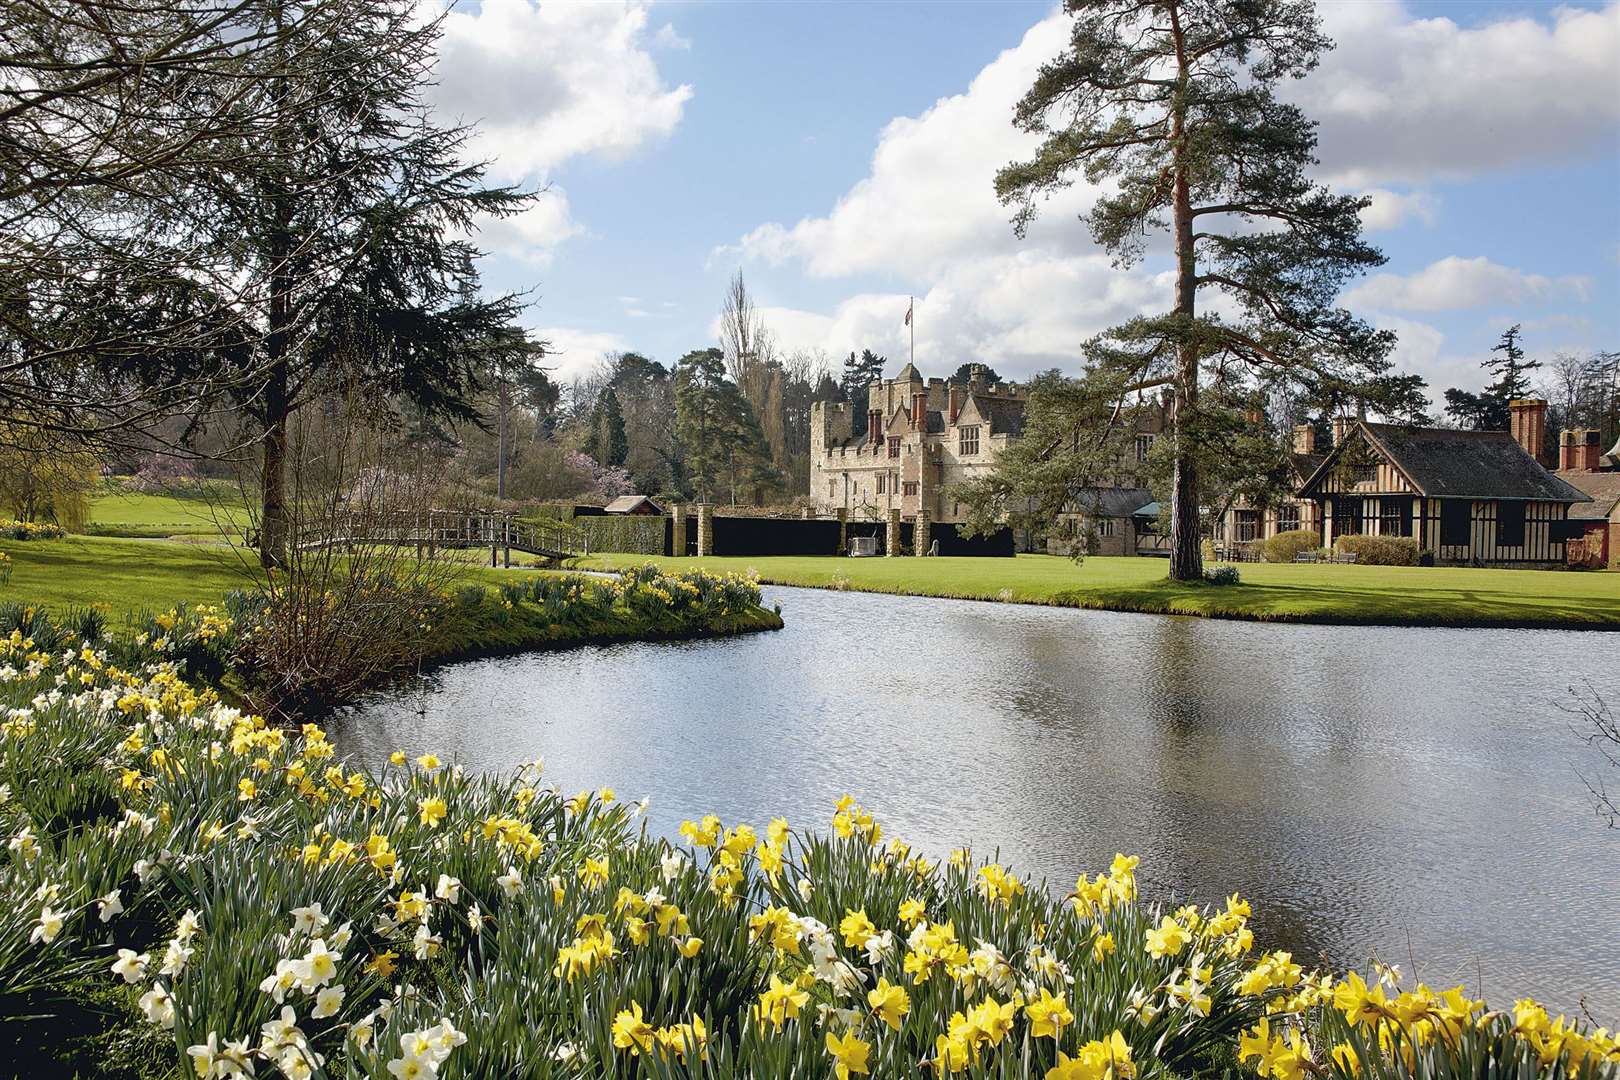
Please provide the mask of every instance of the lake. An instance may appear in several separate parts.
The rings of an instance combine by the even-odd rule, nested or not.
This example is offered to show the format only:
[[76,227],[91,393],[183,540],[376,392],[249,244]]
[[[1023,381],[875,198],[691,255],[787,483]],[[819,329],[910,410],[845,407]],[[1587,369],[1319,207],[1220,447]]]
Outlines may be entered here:
[[936,857],[965,842],[1059,888],[1106,866],[1116,851],[1138,854],[1144,895],[1212,903],[1235,890],[1253,898],[1259,942],[1341,968],[1375,957],[1438,986],[1461,982],[1501,1006],[1526,993],[1567,1011],[1584,1004],[1602,1024],[1620,1021],[1620,832],[1600,822],[1578,772],[1595,773],[1595,755],[1572,734],[1570,687],[1587,685],[1620,702],[1620,636],[1603,633],[1275,625],[769,587],[765,602],[781,604],[786,630],[719,641],[601,647],[472,662],[442,668],[417,685],[379,692],[329,725],[341,750],[375,767],[396,747],[498,772],[544,756],[548,780],[566,791],[612,785],[623,799],[651,798],[651,826],[672,837],[681,819],[709,812],[761,826],[773,815],[825,830],[838,796],[853,793],[886,828]]

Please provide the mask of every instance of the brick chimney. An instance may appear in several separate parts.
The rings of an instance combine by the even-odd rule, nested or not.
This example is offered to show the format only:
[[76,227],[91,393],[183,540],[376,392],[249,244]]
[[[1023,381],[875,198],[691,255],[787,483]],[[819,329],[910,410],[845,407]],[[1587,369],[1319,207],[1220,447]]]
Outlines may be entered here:
[[913,430],[922,431],[926,423],[927,399],[926,393],[917,393],[912,396],[912,420]]
[[883,423],[881,410],[874,409],[868,412],[869,441],[875,445],[883,440]]
[[1332,421],[1333,445],[1337,447],[1343,444],[1352,423],[1352,418],[1345,416],[1335,416]]
[[966,395],[965,389],[954,383],[949,384],[948,399],[949,423],[955,424]]
[[1595,429],[1566,429],[1561,434],[1559,467],[1560,471],[1597,471],[1601,464],[1601,453],[1600,432]]
[[1308,455],[1315,453],[1316,433],[1314,426],[1310,424],[1297,424],[1293,430],[1293,453]]
[[1545,467],[1551,464],[1544,450],[1545,418],[1548,403],[1542,399],[1515,399],[1509,402],[1510,418],[1510,431],[1515,441],[1533,458]]

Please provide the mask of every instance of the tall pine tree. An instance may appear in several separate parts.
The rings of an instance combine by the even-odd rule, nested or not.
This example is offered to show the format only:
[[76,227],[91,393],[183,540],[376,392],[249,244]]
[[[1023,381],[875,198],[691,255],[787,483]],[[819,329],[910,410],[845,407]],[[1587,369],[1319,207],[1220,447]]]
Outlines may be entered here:
[[[1021,236],[1036,214],[1037,202],[1081,176],[1103,187],[1087,218],[1093,238],[1124,267],[1142,260],[1151,236],[1169,234],[1175,290],[1165,313],[1132,319],[1088,343],[1089,375],[1099,393],[1122,399],[1131,391],[1163,386],[1172,389],[1171,578],[1201,578],[1199,394],[1206,382],[1236,390],[1244,380],[1287,375],[1305,382],[1356,382],[1383,372],[1394,335],[1377,331],[1335,305],[1347,280],[1384,260],[1360,238],[1362,198],[1335,195],[1311,180],[1316,127],[1298,108],[1277,99],[1278,85],[1309,73],[1330,43],[1321,33],[1310,0],[1068,0],[1072,24],[1068,46],[1042,68],[1015,112],[1015,126],[1043,137],[1034,158],[1005,166],[996,177],[997,196],[1015,209],[1014,226]],[[1223,296],[1227,315],[1214,314],[1211,293]]]

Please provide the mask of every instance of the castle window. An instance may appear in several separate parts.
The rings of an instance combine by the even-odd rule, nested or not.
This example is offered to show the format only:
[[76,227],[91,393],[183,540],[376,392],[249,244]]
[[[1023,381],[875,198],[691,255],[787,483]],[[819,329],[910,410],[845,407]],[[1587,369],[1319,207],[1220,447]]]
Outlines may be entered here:
[[828,480],[828,497],[831,498],[835,497],[836,493],[836,480]]
[[974,425],[959,428],[959,454],[963,456],[977,455],[979,451],[979,426]]
[[908,481],[903,483],[903,496],[916,496],[918,493],[918,483],[914,481]]
[[1136,460],[1143,463],[1147,460],[1155,439],[1155,435],[1150,434],[1138,434],[1135,439]]
[[886,474],[879,473],[877,477],[877,486],[876,488],[877,494],[886,494]]
[[900,457],[901,440],[899,436],[888,437],[887,444],[888,457],[892,459],[896,459]]

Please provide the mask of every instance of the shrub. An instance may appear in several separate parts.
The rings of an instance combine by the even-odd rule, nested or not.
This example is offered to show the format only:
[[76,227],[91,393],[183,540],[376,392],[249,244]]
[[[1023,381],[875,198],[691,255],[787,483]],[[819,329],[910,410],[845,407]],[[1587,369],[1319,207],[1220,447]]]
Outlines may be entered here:
[[1264,543],[1263,553],[1265,561],[1273,563],[1292,563],[1299,554],[1317,549],[1321,546],[1319,537],[1314,530],[1299,529],[1280,532],[1267,539]]
[[1373,535],[1352,535],[1339,537],[1335,546],[1341,552],[1356,555],[1358,563],[1371,565],[1408,566],[1417,565],[1421,552],[1417,541],[1411,538]]
[[1204,576],[1206,582],[1212,585],[1221,586],[1230,586],[1240,584],[1241,576],[1237,566],[1228,564],[1222,564],[1206,570]]

